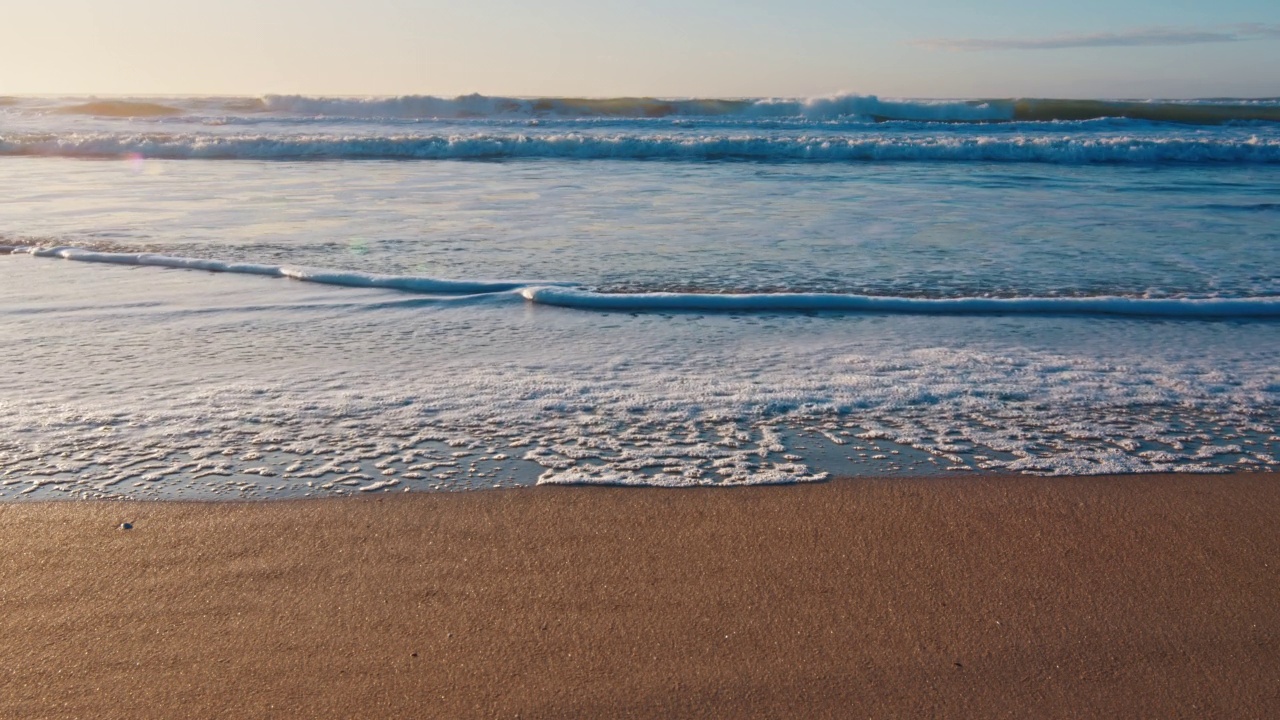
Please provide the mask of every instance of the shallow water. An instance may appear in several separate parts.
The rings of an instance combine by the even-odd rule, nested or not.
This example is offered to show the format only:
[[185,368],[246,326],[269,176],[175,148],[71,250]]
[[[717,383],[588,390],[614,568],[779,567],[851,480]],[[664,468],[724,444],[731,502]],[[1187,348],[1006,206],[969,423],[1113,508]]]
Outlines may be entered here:
[[[1280,369],[1280,164],[1223,161],[1211,154],[1170,163],[761,160],[535,158],[494,161],[202,159],[0,157],[0,244],[24,246],[0,267],[0,497],[264,497],[561,482],[728,484],[816,480],[828,473],[1213,471],[1275,468]],[[962,126],[770,119],[560,119],[586,133],[793,133],[803,128],[851,141],[894,132],[916,143],[998,134],[1009,147],[1054,135],[1096,145],[1125,132],[1154,141],[1236,142],[1244,135],[1274,136],[1272,126],[1194,127],[1123,121]],[[118,143],[159,131],[292,135],[390,134],[436,121],[455,133],[529,133],[528,124],[495,120],[334,119],[282,114],[132,119],[43,114],[23,105],[0,120],[0,145],[37,127],[68,148],[88,135]],[[160,267],[173,264],[235,270],[229,263],[252,264],[253,275]],[[29,246],[87,248],[101,255],[66,250],[68,261]],[[567,132],[546,118],[533,132]]]

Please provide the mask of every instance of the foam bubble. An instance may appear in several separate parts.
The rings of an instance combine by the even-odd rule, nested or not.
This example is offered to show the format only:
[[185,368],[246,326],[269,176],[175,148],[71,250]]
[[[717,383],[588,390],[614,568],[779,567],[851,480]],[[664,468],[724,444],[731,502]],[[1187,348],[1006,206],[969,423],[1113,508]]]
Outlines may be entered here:
[[[226,275],[162,287],[122,268],[44,264],[46,284],[75,303],[95,275],[115,274],[113,312],[10,315],[4,331],[24,340],[0,344],[0,362],[23,369],[0,395],[0,494],[39,498],[64,493],[169,498],[179,491],[213,497],[258,497],[264,494],[381,492],[393,489],[463,489],[521,482],[686,486],[818,481],[831,471],[902,472],[1001,470],[1044,474],[1222,470],[1246,458],[1275,458],[1280,390],[1273,377],[1272,325],[1258,324],[1256,345],[1202,357],[1196,347],[1218,345],[1212,322],[1165,325],[1170,345],[1102,353],[1061,340],[1051,349],[967,340],[923,346],[893,322],[855,322],[845,316],[804,321],[804,337],[792,323],[766,336],[758,326],[718,315],[689,320],[640,315],[603,323],[589,312],[526,317],[503,306],[444,307],[430,314],[392,306],[367,293],[367,313],[284,302],[303,288]],[[1075,318],[1046,324],[1031,316],[995,319],[921,317],[912,323],[966,324],[955,338],[990,336],[999,327],[1007,338],[1058,337],[1066,324],[1116,340],[1134,332],[1132,321]],[[194,314],[134,310],[135,300],[198,291],[200,284],[225,294],[225,308]],[[8,260],[0,272],[32,273],[36,264]],[[1199,343],[1179,359],[1170,347]],[[141,364],[134,349],[145,345],[148,355]]]

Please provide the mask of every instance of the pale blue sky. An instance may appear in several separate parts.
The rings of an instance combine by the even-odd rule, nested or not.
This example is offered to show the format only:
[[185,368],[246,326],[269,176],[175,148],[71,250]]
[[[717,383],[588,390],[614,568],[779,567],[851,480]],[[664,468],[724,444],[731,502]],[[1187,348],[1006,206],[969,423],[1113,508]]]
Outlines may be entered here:
[[1280,96],[1280,4],[1272,0],[1078,0],[1051,6],[1019,0],[976,0],[959,7],[943,0],[656,0],[641,4],[614,0],[468,0],[222,0],[216,3],[169,0],[4,0],[4,24],[0,28],[0,93],[237,94],[289,93],[357,95],[433,94],[731,96],[807,96],[840,91],[922,97],[1054,96],[1067,97]]

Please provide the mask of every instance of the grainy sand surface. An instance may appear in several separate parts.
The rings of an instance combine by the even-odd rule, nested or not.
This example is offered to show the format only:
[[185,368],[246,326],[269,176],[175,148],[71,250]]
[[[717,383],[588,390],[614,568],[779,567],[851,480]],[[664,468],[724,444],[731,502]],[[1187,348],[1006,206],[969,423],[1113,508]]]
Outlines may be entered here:
[[367,499],[237,503],[64,502],[0,504],[0,718],[367,717],[1225,717],[1280,717],[1280,475],[1174,477],[867,479],[813,485],[715,490],[548,488],[451,494],[405,494]]

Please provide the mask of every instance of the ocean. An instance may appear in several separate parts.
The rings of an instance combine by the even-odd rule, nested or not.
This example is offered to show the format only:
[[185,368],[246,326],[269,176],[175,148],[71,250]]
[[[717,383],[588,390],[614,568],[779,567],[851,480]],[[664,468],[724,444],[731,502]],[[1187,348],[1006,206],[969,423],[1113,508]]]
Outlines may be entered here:
[[0,98],[0,498],[266,498],[504,487],[537,483],[686,486],[808,482],[844,475],[1198,473],[1276,470],[1280,420],[1280,100],[1120,101],[994,100],[918,101],[844,95],[810,99],[234,98]]

